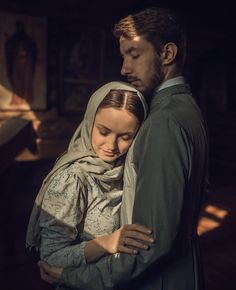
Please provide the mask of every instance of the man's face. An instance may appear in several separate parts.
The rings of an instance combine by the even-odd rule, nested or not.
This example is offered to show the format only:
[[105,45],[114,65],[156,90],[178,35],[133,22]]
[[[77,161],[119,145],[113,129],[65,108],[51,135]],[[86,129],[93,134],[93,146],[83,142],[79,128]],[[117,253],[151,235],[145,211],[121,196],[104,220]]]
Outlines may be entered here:
[[138,36],[130,40],[123,37],[120,38],[120,51],[123,58],[123,63],[121,71],[122,75],[127,77],[128,81],[133,85],[140,91],[147,96],[163,81],[164,77],[164,71],[161,57],[158,56],[153,45],[142,37]]

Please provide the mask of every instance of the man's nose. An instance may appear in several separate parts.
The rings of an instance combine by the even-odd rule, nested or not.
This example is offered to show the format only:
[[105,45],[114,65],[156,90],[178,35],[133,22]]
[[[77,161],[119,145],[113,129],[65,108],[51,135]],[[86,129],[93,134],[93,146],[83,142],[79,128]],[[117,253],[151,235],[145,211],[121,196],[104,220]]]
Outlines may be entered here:
[[121,75],[126,76],[130,74],[132,69],[131,66],[130,62],[129,61],[124,59],[123,62],[121,70]]

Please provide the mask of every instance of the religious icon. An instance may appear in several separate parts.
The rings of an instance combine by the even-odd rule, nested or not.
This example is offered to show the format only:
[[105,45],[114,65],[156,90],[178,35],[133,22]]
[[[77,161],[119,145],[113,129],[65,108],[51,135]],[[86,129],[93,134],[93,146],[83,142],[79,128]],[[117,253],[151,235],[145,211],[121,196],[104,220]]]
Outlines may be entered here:
[[46,19],[39,17],[20,14],[12,14],[0,12],[0,62],[1,66],[0,73],[0,109],[5,110],[30,110],[28,109],[39,110],[46,109],[47,102],[46,101]]
[[84,111],[91,93],[101,85],[103,80],[104,50],[104,32],[102,29],[98,29],[94,27],[81,27],[83,26],[75,28],[65,28],[65,32],[62,34],[66,36],[62,40],[62,42],[60,76],[60,109],[64,112],[73,112]]
[[35,41],[27,34],[24,23],[20,21],[16,23],[16,31],[10,38],[6,40],[5,47],[6,58],[7,64],[7,69],[8,77],[12,87],[13,91],[12,97],[11,104],[21,104],[25,101],[32,103],[33,99],[33,81],[35,70],[36,63],[37,49]]

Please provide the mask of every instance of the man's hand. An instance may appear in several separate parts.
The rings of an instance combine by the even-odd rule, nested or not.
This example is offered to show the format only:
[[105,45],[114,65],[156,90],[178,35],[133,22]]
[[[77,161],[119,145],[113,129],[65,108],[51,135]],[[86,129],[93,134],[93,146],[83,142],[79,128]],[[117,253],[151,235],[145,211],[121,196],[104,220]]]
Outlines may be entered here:
[[61,281],[61,277],[63,269],[62,267],[57,267],[51,266],[47,263],[43,261],[39,261],[38,264],[38,265],[40,269],[40,273],[41,279],[45,281],[46,282],[51,283],[49,284],[60,283]]

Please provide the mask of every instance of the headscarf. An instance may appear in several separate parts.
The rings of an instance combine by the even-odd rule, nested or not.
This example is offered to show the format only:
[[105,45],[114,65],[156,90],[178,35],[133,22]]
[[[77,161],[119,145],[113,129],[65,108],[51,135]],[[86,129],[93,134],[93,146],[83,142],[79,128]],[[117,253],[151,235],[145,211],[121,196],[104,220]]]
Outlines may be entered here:
[[144,117],[146,117],[147,112],[147,108],[145,100],[142,94],[131,85],[123,82],[111,82],[106,84],[93,93],[88,103],[83,121],[80,124],[74,134],[69,144],[67,152],[57,159],[53,168],[44,180],[35,201],[31,214],[27,230],[26,239],[26,247],[35,247],[38,249],[40,242],[40,213],[45,193],[50,183],[57,174],[60,171],[65,169],[73,163],[78,162],[81,169],[79,176],[81,184],[81,189],[85,191],[86,175],[88,174],[94,177],[106,191],[117,190],[122,180],[124,162],[120,160],[112,163],[108,163],[99,158],[93,150],[91,140],[92,130],[95,117],[98,107],[107,94],[112,90],[127,90],[137,92],[138,96],[143,104],[144,112]]

